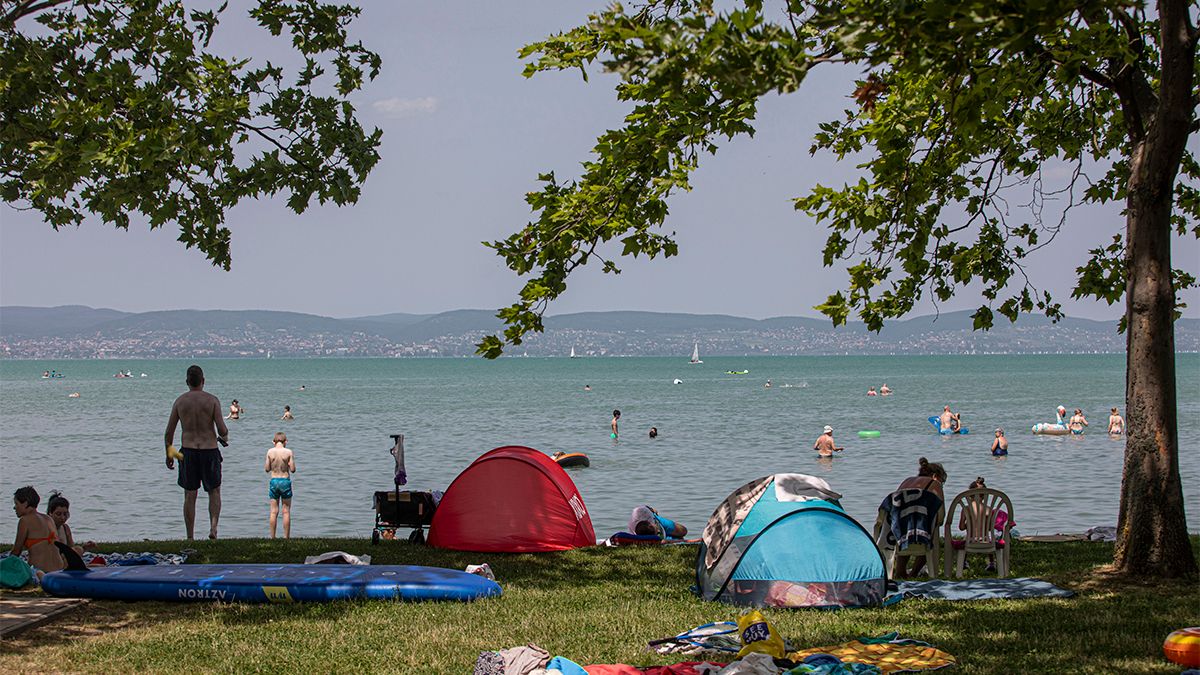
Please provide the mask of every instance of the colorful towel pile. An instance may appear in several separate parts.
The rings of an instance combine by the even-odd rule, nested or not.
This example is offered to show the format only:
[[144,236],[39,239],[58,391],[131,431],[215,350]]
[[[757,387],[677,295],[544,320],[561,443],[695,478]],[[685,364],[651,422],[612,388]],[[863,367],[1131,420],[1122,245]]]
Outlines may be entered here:
[[957,663],[955,657],[926,643],[915,640],[901,638],[895,632],[874,638],[861,638],[847,643],[807,649],[788,653],[788,658],[798,662],[814,654],[830,654],[843,661],[875,666],[883,673],[893,673],[940,669]]
[[[605,664],[581,665],[561,656],[551,658],[547,652],[532,644],[505,650],[481,652],[474,669],[474,675],[878,675],[939,669],[956,664],[955,657],[927,643],[899,637],[896,632],[876,637],[865,637],[846,643],[793,651],[789,650],[785,658],[774,658],[767,653],[755,652],[728,663],[709,661],[689,661],[663,666],[635,666],[627,664]],[[705,638],[726,636],[720,632],[726,624],[717,623],[680,633],[705,646]],[[667,644],[663,641],[656,641],[655,647]]]

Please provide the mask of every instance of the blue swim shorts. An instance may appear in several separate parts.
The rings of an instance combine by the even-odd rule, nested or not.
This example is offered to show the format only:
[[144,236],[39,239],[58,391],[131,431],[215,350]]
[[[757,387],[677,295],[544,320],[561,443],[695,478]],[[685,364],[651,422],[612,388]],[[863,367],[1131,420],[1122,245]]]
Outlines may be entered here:
[[293,495],[291,482],[291,478],[270,478],[268,496],[269,500],[284,499],[291,499]]

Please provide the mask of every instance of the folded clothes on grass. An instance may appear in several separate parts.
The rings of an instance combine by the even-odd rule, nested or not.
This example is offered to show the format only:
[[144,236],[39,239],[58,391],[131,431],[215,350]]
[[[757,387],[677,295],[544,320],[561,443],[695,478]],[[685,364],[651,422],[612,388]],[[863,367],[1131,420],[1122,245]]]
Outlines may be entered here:
[[1044,597],[1072,597],[1074,593],[1039,579],[1029,578],[990,578],[954,581],[936,579],[927,581],[903,581],[898,583],[898,594],[905,598],[915,597],[929,599],[959,600],[1022,599]]
[[304,564],[336,564],[359,565],[370,565],[371,560],[371,556],[364,554],[358,556],[341,551],[332,551],[321,554],[312,556],[307,556],[304,561]]

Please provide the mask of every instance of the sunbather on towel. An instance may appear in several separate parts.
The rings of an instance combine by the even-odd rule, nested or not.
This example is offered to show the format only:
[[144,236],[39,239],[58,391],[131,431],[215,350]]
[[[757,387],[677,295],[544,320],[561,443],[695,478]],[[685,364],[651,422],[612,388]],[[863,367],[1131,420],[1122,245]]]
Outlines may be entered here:
[[683,525],[661,516],[655,509],[646,505],[640,505],[633,510],[629,523],[629,532],[640,535],[655,535],[665,539],[681,539],[687,535],[688,529]]

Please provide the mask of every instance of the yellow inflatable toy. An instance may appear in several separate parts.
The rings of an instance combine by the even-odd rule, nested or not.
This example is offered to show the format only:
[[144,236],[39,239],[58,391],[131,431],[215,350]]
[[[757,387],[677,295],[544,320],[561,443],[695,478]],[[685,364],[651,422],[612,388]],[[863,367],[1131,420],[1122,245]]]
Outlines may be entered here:
[[1175,631],[1169,634],[1163,644],[1164,655],[1169,660],[1177,664],[1191,668],[1200,667],[1200,627],[1191,627]]
[[168,445],[166,449],[166,457],[182,462],[185,456],[173,445]]

